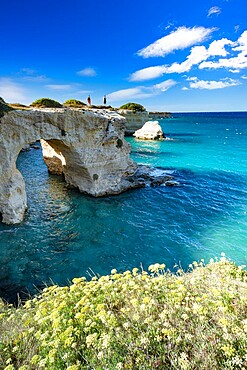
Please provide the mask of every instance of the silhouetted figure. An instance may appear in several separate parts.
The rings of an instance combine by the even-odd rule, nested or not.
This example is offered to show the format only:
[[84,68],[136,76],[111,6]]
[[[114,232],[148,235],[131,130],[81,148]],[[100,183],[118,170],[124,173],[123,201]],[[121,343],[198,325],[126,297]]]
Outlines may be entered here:
[[107,100],[106,99],[106,95],[104,95],[103,102],[104,105],[106,105]]
[[87,102],[90,107],[91,104],[91,99],[90,94],[87,99]]

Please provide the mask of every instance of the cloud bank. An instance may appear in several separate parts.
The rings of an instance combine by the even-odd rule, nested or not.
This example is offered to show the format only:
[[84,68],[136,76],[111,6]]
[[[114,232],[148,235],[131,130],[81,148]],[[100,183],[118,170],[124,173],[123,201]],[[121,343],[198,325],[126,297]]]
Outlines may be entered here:
[[[221,89],[229,87],[236,86],[241,84],[238,80],[230,79],[225,79],[218,81],[211,81],[199,80],[199,79],[195,77],[187,79],[191,82],[189,84],[191,89],[206,89],[208,90]],[[184,90],[187,89],[186,87]]]
[[[137,71],[130,75],[129,80],[132,81],[144,81],[160,77],[166,74],[177,73],[179,74],[189,72],[193,66],[197,66],[201,69],[211,69],[226,68],[231,72],[236,73],[242,69],[247,68],[247,31],[244,31],[237,41],[235,42],[225,38],[219,40],[215,40],[209,44],[208,49],[204,46],[193,46],[190,51],[190,53],[187,57],[186,60],[181,63],[176,62],[170,65],[151,66]],[[216,60],[214,60],[218,57],[223,57]],[[238,54],[235,56],[232,54]]]

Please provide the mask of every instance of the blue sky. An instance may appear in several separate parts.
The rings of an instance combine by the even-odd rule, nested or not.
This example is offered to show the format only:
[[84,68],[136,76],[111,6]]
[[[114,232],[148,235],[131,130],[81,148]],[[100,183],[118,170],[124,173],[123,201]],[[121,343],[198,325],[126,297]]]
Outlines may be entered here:
[[63,102],[72,97],[85,102],[89,93],[93,104],[103,104],[103,94],[107,94],[107,102],[115,107],[130,101],[141,103],[149,110],[156,110],[176,112],[183,111],[222,111],[247,110],[247,0],[123,0],[87,1],[81,0],[59,1],[47,0],[17,1],[2,1],[0,29],[1,35],[0,58],[0,95],[8,102],[18,102],[28,104],[41,97],[48,97]]

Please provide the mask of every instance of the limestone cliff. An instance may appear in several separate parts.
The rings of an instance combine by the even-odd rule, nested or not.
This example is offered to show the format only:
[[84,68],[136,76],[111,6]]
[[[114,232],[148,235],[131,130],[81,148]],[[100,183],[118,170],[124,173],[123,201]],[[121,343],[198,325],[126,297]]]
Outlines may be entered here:
[[125,117],[126,121],[125,126],[125,132],[126,136],[131,135],[133,135],[134,132],[139,129],[143,126],[145,122],[149,120],[149,116],[147,111],[141,112],[136,112],[131,110],[127,110],[119,109],[118,112],[121,116]]
[[149,112],[148,115],[149,115],[149,119],[152,120],[157,119],[155,120],[160,119],[171,118],[172,116],[170,112]]
[[4,115],[0,120],[0,151],[1,155],[0,168],[0,212],[2,216],[2,221],[6,223],[17,223],[22,221],[27,204],[25,185],[22,175],[16,168],[16,160],[21,149],[27,144],[42,139],[43,155],[49,170],[53,173],[63,173],[65,180],[68,184],[77,188],[82,192],[95,196],[120,193],[130,187],[126,183],[126,179],[136,171],[136,165],[129,157],[131,147],[124,139],[125,122],[124,118],[115,113],[106,113],[102,114],[88,111],[79,111],[67,109],[37,109],[26,111],[12,111]]

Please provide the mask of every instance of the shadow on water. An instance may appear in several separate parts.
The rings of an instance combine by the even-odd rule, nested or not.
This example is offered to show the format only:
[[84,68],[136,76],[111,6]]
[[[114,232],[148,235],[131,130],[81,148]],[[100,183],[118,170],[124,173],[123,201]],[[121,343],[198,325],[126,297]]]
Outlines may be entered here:
[[246,207],[246,177],[234,173],[221,171],[210,172],[204,171],[195,173],[190,170],[178,170],[174,172],[175,180],[181,182],[179,187],[166,187],[148,188],[131,191],[115,196],[95,199],[85,196],[74,190],[68,190],[60,177],[48,175],[46,168],[42,161],[37,159],[36,171],[28,167],[29,160],[25,153],[21,169],[26,181],[29,208],[24,222],[17,226],[0,225],[0,296],[11,302],[16,302],[18,295],[23,299],[27,299],[27,292],[34,293],[52,281],[59,284],[65,284],[75,276],[88,276],[87,272],[90,268],[101,275],[109,273],[113,267],[121,271],[137,267],[142,263],[144,268],[155,262],[165,262],[168,268],[172,269],[174,265],[179,263],[186,268],[191,261],[203,258],[207,260],[223,251],[238,262],[247,264],[246,255],[241,247],[247,239],[246,217],[244,218]]

